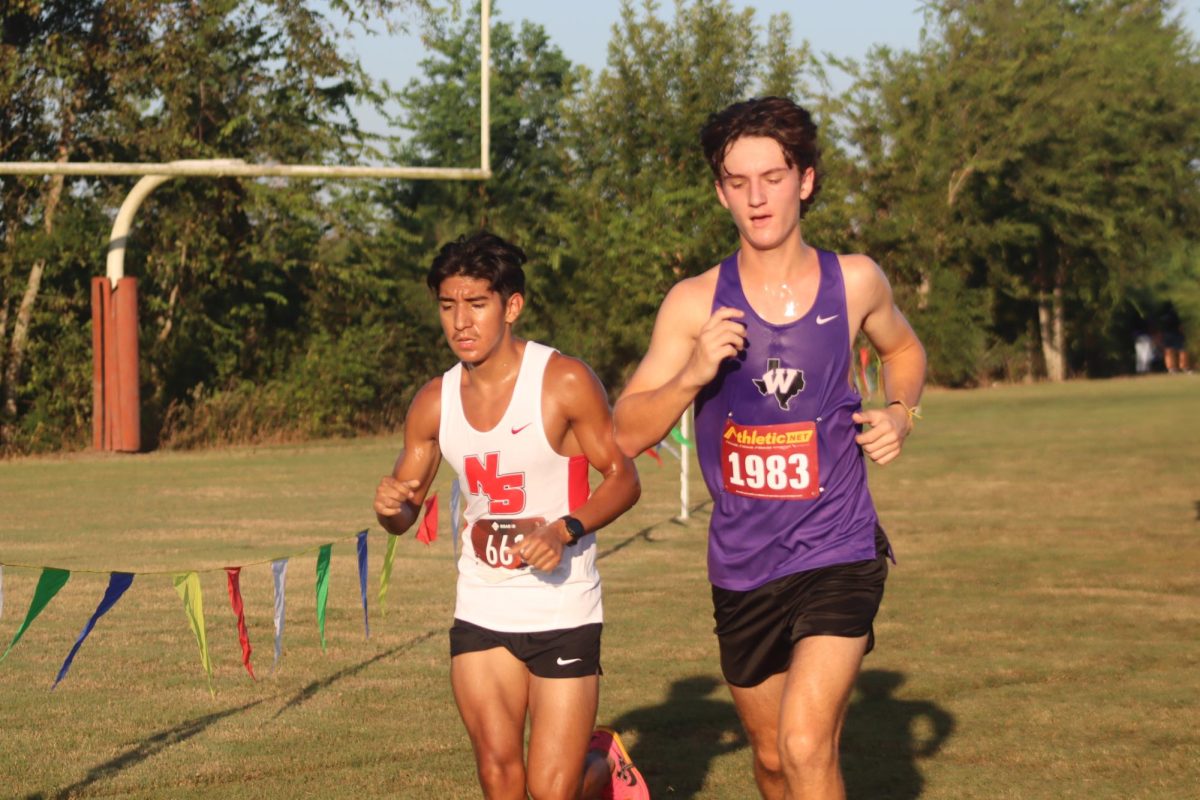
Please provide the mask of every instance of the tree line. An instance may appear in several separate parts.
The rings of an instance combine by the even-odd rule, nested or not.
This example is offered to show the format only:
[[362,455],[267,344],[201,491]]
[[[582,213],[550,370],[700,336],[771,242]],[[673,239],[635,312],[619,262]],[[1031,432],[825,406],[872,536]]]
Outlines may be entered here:
[[[529,302],[521,331],[587,360],[611,389],[618,389],[644,349],[659,301],[672,282],[710,267],[736,246],[736,231],[716,202],[696,134],[709,113],[751,95],[784,94],[812,107],[821,125],[826,188],[805,224],[806,239],[833,250],[866,252],[879,261],[930,354],[931,380],[950,387],[1035,378],[1099,377],[1132,371],[1133,335],[1171,305],[1195,340],[1200,337],[1200,54],[1168,0],[931,0],[919,45],[909,52],[876,47],[857,63],[795,45],[790,17],[735,9],[725,0],[677,0],[671,8],[625,0],[599,72],[574,64],[536,23],[509,21],[504,7],[492,8],[492,179],[485,182],[188,179],[164,183],[139,212],[127,256],[126,273],[139,278],[144,439],[175,447],[392,429],[421,382],[449,365],[423,275],[438,246],[483,226],[519,243],[529,255]],[[480,139],[478,13],[410,0],[259,0],[11,0],[0,21],[0,161],[140,161],[232,157],[254,162],[475,165]],[[0,177],[0,454],[79,448],[88,442],[91,410],[90,277],[100,274],[111,219],[134,179]],[[402,88],[375,81],[347,51],[344,32],[382,22],[419,29],[429,52],[418,77]],[[392,114],[393,138],[367,135],[354,114],[364,104]],[[849,90],[834,92],[827,75],[834,68],[851,75]]]

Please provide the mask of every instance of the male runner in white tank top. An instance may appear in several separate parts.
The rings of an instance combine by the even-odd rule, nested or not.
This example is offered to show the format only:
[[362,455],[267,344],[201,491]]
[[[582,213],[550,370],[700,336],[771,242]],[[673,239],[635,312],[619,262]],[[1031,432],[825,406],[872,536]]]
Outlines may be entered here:
[[[452,688],[473,746],[479,779],[486,798],[504,798],[649,798],[644,783],[613,730],[593,728],[598,702],[602,610],[593,534],[633,505],[641,494],[635,468],[614,443],[610,408],[603,387],[587,365],[537,343],[516,338],[511,330],[524,305],[523,251],[496,236],[484,232],[444,246],[432,264],[427,280],[438,300],[443,331],[460,363],[419,390],[406,417],[404,447],[392,475],[382,478],[373,504],[382,527],[398,536],[412,525],[443,457],[454,467],[466,504],[466,526],[457,532],[462,542],[454,624],[450,631]],[[604,478],[589,497],[588,466]],[[523,754],[526,715],[531,723],[528,759]]]

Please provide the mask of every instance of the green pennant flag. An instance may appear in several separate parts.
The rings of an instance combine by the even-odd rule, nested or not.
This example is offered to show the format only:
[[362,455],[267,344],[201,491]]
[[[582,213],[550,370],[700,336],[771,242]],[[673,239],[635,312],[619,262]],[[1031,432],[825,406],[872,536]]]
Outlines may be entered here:
[[332,543],[320,547],[316,568],[317,617],[319,628],[322,651],[326,652],[325,624],[326,620],[326,609],[329,587],[329,571]]
[[386,607],[384,601],[390,581],[393,565],[395,550],[399,536],[389,534],[387,546],[380,578],[380,582],[378,596],[378,600],[381,615],[385,615],[385,611]]
[[215,692],[212,684],[213,668],[207,645],[200,581],[196,571],[173,575],[174,589],[183,601],[190,625],[199,646],[202,664],[205,670],[210,694],[215,697]]
[[1,663],[12,649],[35,619],[67,582],[71,574],[69,571],[47,567],[43,569],[35,590],[29,609],[25,618],[8,647],[0,658]]
[[682,433],[678,427],[673,427],[670,432],[671,437],[679,444],[694,449],[694,445],[691,440],[687,439]]

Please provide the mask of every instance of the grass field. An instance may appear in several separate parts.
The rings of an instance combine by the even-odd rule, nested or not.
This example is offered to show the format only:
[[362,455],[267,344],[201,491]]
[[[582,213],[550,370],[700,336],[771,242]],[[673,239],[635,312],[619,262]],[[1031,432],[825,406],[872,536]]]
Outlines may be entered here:
[[[87,455],[0,462],[0,563],[56,566],[77,571],[0,667],[0,797],[465,798],[478,796],[469,746],[449,692],[446,635],[453,604],[452,543],[444,536],[428,549],[407,536],[400,544],[385,616],[374,602],[385,539],[369,511],[375,483],[396,455],[397,438],[128,457]],[[1159,377],[928,394],[924,418],[899,463],[872,471],[873,493],[898,555],[877,626],[878,649],[866,659],[842,745],[848,787],[853,798],[1195,798],[1200,778],[1200,376]],[[640,506],[600,535],[607,621],[600,718],[623,729],[656,797],[754,798],[747,747],[718,671],[704,561],[707,498],[697,478],[692,521],[677,524],[678,477],[668,456],[666,470],[641,458],[644,492]],[[314,553],[295,556],[290,565],[284,659],[271,675],[271,574],[268,565],[246,566],[241,577],[259,681],[243,672],[221,566],[262,562],[335,540],[326,652],[321,652],[315,622]],[[211,568],[201,575],[216,697],[209,696],[196,645],[168,573]],[[48,691],[60,664],[105,590],[107,569],[143,572],[83,646],[66,681]],[[28,607],[39,571],[7,565],[4,569],[0,648],[8,645]],[[371,639],[364,640],[352,534],[371,526]],[[438,479],[445,516],[449,479]]]

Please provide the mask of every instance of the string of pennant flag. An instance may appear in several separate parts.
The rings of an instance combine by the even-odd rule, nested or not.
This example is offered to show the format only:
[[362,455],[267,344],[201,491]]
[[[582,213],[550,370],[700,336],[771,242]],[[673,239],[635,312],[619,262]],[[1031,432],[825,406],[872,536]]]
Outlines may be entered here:
[[[333,544],[355,538],[365,638],[370,638],[367,584],[368,530],[363,530],[351,536],[274,559],[221,568],[169,572],[157,571],[110,571],[107,587],[94,612],[84,625],[62,664],[51,687],[56,688],[66,676],[79,650],[98,622],[122,598],[138,575],[170,575],[197,643],[210,694],[214,694],[212,661],[207,642],[206,625],[199,573],[224,571],[226,586],[237,629],[242,664],[251,678],[257,680],[251,660],[252,649],[246,623],[240,580],[242,568],[270,563],[274,590],[274,656],[272,671],[277,667],[282,653],[286,600],[286,582],[290,560],[316,551],[317,556],[315,573],[316,611],[322,652],[326,651],[325,625]],[[0,658],[2,663],[38,617],[67,583],[73,572],[103,574],[107,571],[82,569],[73,571],[50,566],[0,562],[0,619],[4,608],[4,567],[41,570],[26,616]],[[438,497],[436,493],[425,502],[423,516],[415,537],[427,545],[436,540],[438,527]],[[389,535],[378,587],[377,599],[382,613],[392,573],[397,537]],[[458,485],[454,480],[451,495],[451,520],[457,520],[461,501]]]
[[[358,572],[365,637],[370,638],[367,585],[367,529],[348,537],[274,559],[221,568],[178,571],[106,571],[83,569],[73,571],[51,566],[25,564],[0,561],[0,620],[4,609],[4,568],[41,569],[40,575],[26,615],[0,658],[2,663],[38,617],[67,583],[74,572],[109,575],[109,582],[95,610],[83,627],[60,667],[51,688],[56,688],[64,679],[81,647],[100,619],[118,603],[139,575],[170,575],[197,643],[209,690],[214,696],[212,659],[208,647],[200,573],[224,571],[228,596],[235,619],[243,666],[252,679],[257,680],[251,660],[252,649],[246,622],[240,579],[243,567],[271,564],[274,596],[274,647],[273,672],[281,659],[286,605],[286,585],[289,562],[295,558],[316,552],[315,584],[317,621],[322,651],[326,651],[325,625],[333,544],[355,538]],[[438,497],[435,492],[425,503],[416,538],[428,546],[438,537]],[[377,599],[382,613],[392,573],[397,536],[389,536],[380,574]],[[669,437],[645,452],[661,465],[660,449],[665,449],[678,460],[682,456],[672,441],[687,448],[694,445],[674,427]],[[461,503],[458,481],[451,481],[451,521],[458,520]],[[455,555],[458,543],[455,535]]]

